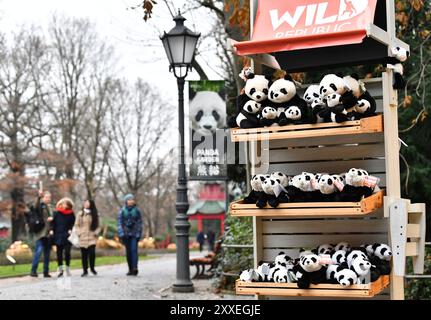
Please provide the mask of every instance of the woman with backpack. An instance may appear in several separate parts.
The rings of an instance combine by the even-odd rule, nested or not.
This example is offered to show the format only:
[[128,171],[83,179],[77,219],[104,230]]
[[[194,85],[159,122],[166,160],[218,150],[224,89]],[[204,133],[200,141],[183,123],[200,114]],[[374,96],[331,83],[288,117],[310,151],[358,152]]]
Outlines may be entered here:
[[128,276],[138,276],[138,243],[141,237],[142,231],[142,218],[140,210],[137,208],[134,196],[131,194],[127,194],[124,198],[125,205],[123,206],[118,214],[118,235],[122,242],[126,248],[127,261],[129,269]]
[[73,227],[75,223],[75,215],[73,209],[74,204],[72,200],[68,198],[62,198],[57,204],[52,223],[53,228],[51,232],[54,239],[54,243],[57,247],[58,277],[62,277],[64,272],[63,265],[63,253],[66,266],[65,270],[67,277],[71,275],[70,271],[71,251],[72,244],[70,243],[68,239],[72,232]]
[[95,268],[96,248],[97,238],[100,231],[99,222],[99,217],[97,208],[95,202],[92,200],[86,200],[84,203],[83,208],[77,215],[75,226],[75,230],[78,236],[79,240],[79,246],[81,250],[81,255],[83,272],[82,277],[88,276],[88,262],[90,266],[90,270],[93,275],[97,275]]

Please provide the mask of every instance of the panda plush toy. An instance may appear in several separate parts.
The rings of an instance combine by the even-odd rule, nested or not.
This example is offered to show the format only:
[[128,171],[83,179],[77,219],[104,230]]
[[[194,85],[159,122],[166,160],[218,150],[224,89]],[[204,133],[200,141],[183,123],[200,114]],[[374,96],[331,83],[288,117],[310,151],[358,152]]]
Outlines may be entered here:
[[389,64],[388,66],[394,70],[393,89],[398,90],[405,88],[406,84],[406,83],[403,76],[404,71],[402,63],[406,61],[408,58],[410,54],[411,53],[407,50],[398,46],[391,49],[392,55],[390,59]]
[[347,109],[343,104],[341,95],[337,93],[331,93],[325,97],[326,107],[321,110],[318,115],[323,118],[324,122],[332,122],[341,123],[349,120],[349,114],[353,113],[355,106]]
[[314,174],[306,172],[303,172],[302,174],[294,176],[289,182],[289,185],[287,189],[287,193],[291,202],[317,202],[321,201],[321,193],[318,189],[317,180],[316,182]]
[[295,276],[297,280],[297,284],[298,288],[303,289],[308,289],[310,286],[310,284],[315,284],[324,283],[326,280],[326,267],[320,264],[320,257],[315,254],[305,254],[300,257],[299,262],[294,268]]
[[337,176],[333,175],[327,175],[325,174],[321,176],[320,177],[317,182],[319,191],[320,191],[322,195],[321,196],[322,201],[329,202],[337,200],[337,197],[339,190],[337,189],[336,182],[339,178]]
[[[266,179],[262,184],[262,189],[267,196],[260,201],[258,201],[257,206],[260,208],[262,208],[267,204],[273,208],[277,208],[280,203],[285,203],[290,202],[287,192],[283,191],[281,187],[281,179],[271,177]],[[279,188],[279,192],[277,195],[277,188]]]
[[337,201],[346,202],[357,202],[364,198],[371,196],[373,193],[373,188],[368,186],[367,185],[366,180],[368,180],[369,176],[368,172],[364,170],[360,169],[352,168],[346,174],[345,179],[345,183],[342,190],[338,196]]
[[320,83],[320,87],[319,91],[323,98],[327,97],[335,93],[340,95],[340,103],[346,109],[354,108],[358,102],[358,98],[360,95],[360,89],[358,80],[353,76],[348,76],[342,77],[341,75],[329,74],[324,76]]
[[345,267],[345,264],[341,264],[343,265],[339,265],[335,274],[335,278],[338,283],[339,284],[344,287],[347,287],[357,283],[358,279],[357,275],[354,271],[350,269]]
[[240,275],[240,279],[241,281],[250,282],[255,282],[259,281],[259,274],[253,269],[247,269],[249,270],[244,270]]
[[320,86],[318,85],[310,85],[305,92],[303,96],[304,102],[305,100],[309,109],[309,115],[310,123],[314,124],[317,123],[323,123],[324,121],[323,117],[319,115],[321,111],[325,108],[325,104],[321,96],[320,91]]
[[264,197],[265,195],[263,191],[262,184],[268,176],[262,174],[258,174],[253,176],[250,183],[251,183],[251,187],[252,189],[248,196],[243,199],[244,203],[249,204],[256,204],[259,199]]
[[[260,104],[264,104],[267,99],[270,82],[271,78],[269,76],[259,75],[250,72],[244,75],[246,81],[244,89],[244,93],[237,97],[237,112],[235,116],[229,119],[228,123],[231,128],[238,126],[238,118],[242,112],[248,109],[248,105],[249,106],[253,107],[253,104],[246,105],[250,101],[256,102]],[[248,122],[243,122],[245,126],[249,127],[250,123],[258,123],[258,113],[253,113],[252,117],[249,112],[245,112],[248,114],[242,114],[247,117]]]
[[252,100],[248,100],[244,105],[243,108],[238,114],[236,117],[235,122],[235,127],[246,129],[259,127],[259,121],[258,116],[261,110],[262,106],[261,104]]
[[388,245],[384,244],[377,243],[370,246],[367,246],[366,249],[369,255],[369,258],[372,264],[375,265],[381,275],[389,275],[391,271],[391,266],[390,262],[392,258],[392,250]]
[[[272,83],[269,89],[268,100],[269,98],[268,107],[272,107],[277,110],[277,123],[281,126],[292,124],[303,123],[307,116],[307,105],[305,101],[298,96],[295,84],[290,75],[286,74],[283,78],[277,80]],[[268,126],[269,122],[264,114],[265,108],[262,114],[261,124],[264,126]]]

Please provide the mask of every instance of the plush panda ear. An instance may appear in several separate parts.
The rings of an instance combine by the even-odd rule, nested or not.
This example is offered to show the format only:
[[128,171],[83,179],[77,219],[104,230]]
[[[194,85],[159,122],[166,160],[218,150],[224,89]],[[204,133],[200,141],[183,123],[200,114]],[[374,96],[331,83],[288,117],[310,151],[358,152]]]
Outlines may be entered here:
[[311,252],[317,255],[318,253],[317,249],[313,249],[312,251],[311,249]]
[[286,254],[282,251],[278,253],[278,255],[282,255]]
[[356,80],[358,81],[359,79],[359,75],[357,73],[353,73],[352,75],[351,73],[351,77]]
[[265,77],[267,80],[271,82],[272,80],[272,75],[266,74]]
[[253,79],[255,76],[255,74],[251,72],[247,75],[246,76],[247,80]]
[[261,266],[264,262],[265,261],[261,260],[258,262],[258,266]]
[[343,74],[340,72],[336,73],[335,75],[341,78],[343,78]]
[[286,75],[284,77],[285,80],[292,81],[293,83],[293,78],[291,77],[292,76],[286,73]]

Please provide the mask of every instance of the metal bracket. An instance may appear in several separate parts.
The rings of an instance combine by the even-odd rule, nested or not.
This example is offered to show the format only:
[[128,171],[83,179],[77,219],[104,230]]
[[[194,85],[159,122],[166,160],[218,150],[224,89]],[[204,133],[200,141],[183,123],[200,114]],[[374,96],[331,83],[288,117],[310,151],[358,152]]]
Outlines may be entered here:
[[390,236],[391,246],[393,254],[393,269],[394,275],[403,277],[405,275],[406,263],[406,253],[407,231],[408,218],[407,205],[407,201],[400,199],[391,204],[389,208],[390,216]]

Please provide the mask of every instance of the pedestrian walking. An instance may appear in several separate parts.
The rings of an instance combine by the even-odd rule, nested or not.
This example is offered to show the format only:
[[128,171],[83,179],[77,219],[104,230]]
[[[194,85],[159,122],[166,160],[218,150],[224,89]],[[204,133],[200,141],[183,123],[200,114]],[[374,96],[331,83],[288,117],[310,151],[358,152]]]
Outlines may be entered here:
[[35,250],[31,268],[30,276],[34,277],[38,277],[37,268],[43,252],[43,276],[46,278],[50,278],[49,269],[51,246],[52,246],[51,239],[49,232],[51,228],[51,223],[53,219],[51,205],[52,197],[49,191],[42,192],[44,191],[39,190],[39,194],[34,203],[30,208],[29,219],[31,222],[29,224],[33,223],[39,227],[29,225],[30,230],[35,240]]
[[90,266],[90,270],[93,275],[98,275],[95,269],[96,249],[97,238],[100,231],[99,216],[98,211],[96,205],[94,201],[89,199],[84,202],[82,210],[77,214],[75,225],[75,230],[78,236],[79,240],[79,245],[81,252],[82,267],[83,269],[82,277],[88,276],[88,265]]
[[211,230],[209,230],[207,235],[208,237],[208,241],[207,239],[209,246],[209,251],[212,252],[214,251],[214,246],[216,237],[215,233]]
[[[73,209],[74,204],[72,200],[68,198],[63,198],[57,203],[56,208],[53,219],[53,228],[51,232],[54,238],[54,243],[57,249],[58,277],[62,277],[65,270],[67,277],[71,275],[70,271],[71,251],[72,244],[67,240],[72,232],[73,227],[75,223],[75,215]],[[66,266],[64,270],[63,261],[64,260]]]
[[117,221],[118,223],[118,235],[122,242],[126,248],[126,253],[129,270],[127,274],[129,276],[138,276],[138,243],[142,234],[142,218],[140,210],[137,207],[133,194],[129,194],[124,197],[124,205],[119,212]]
[[201,252],[203,251],[203,247],[205,240],[205,233],[204,235],[203,231],[200,231],[197,235],[196,239],[199,244],[199,251]]

